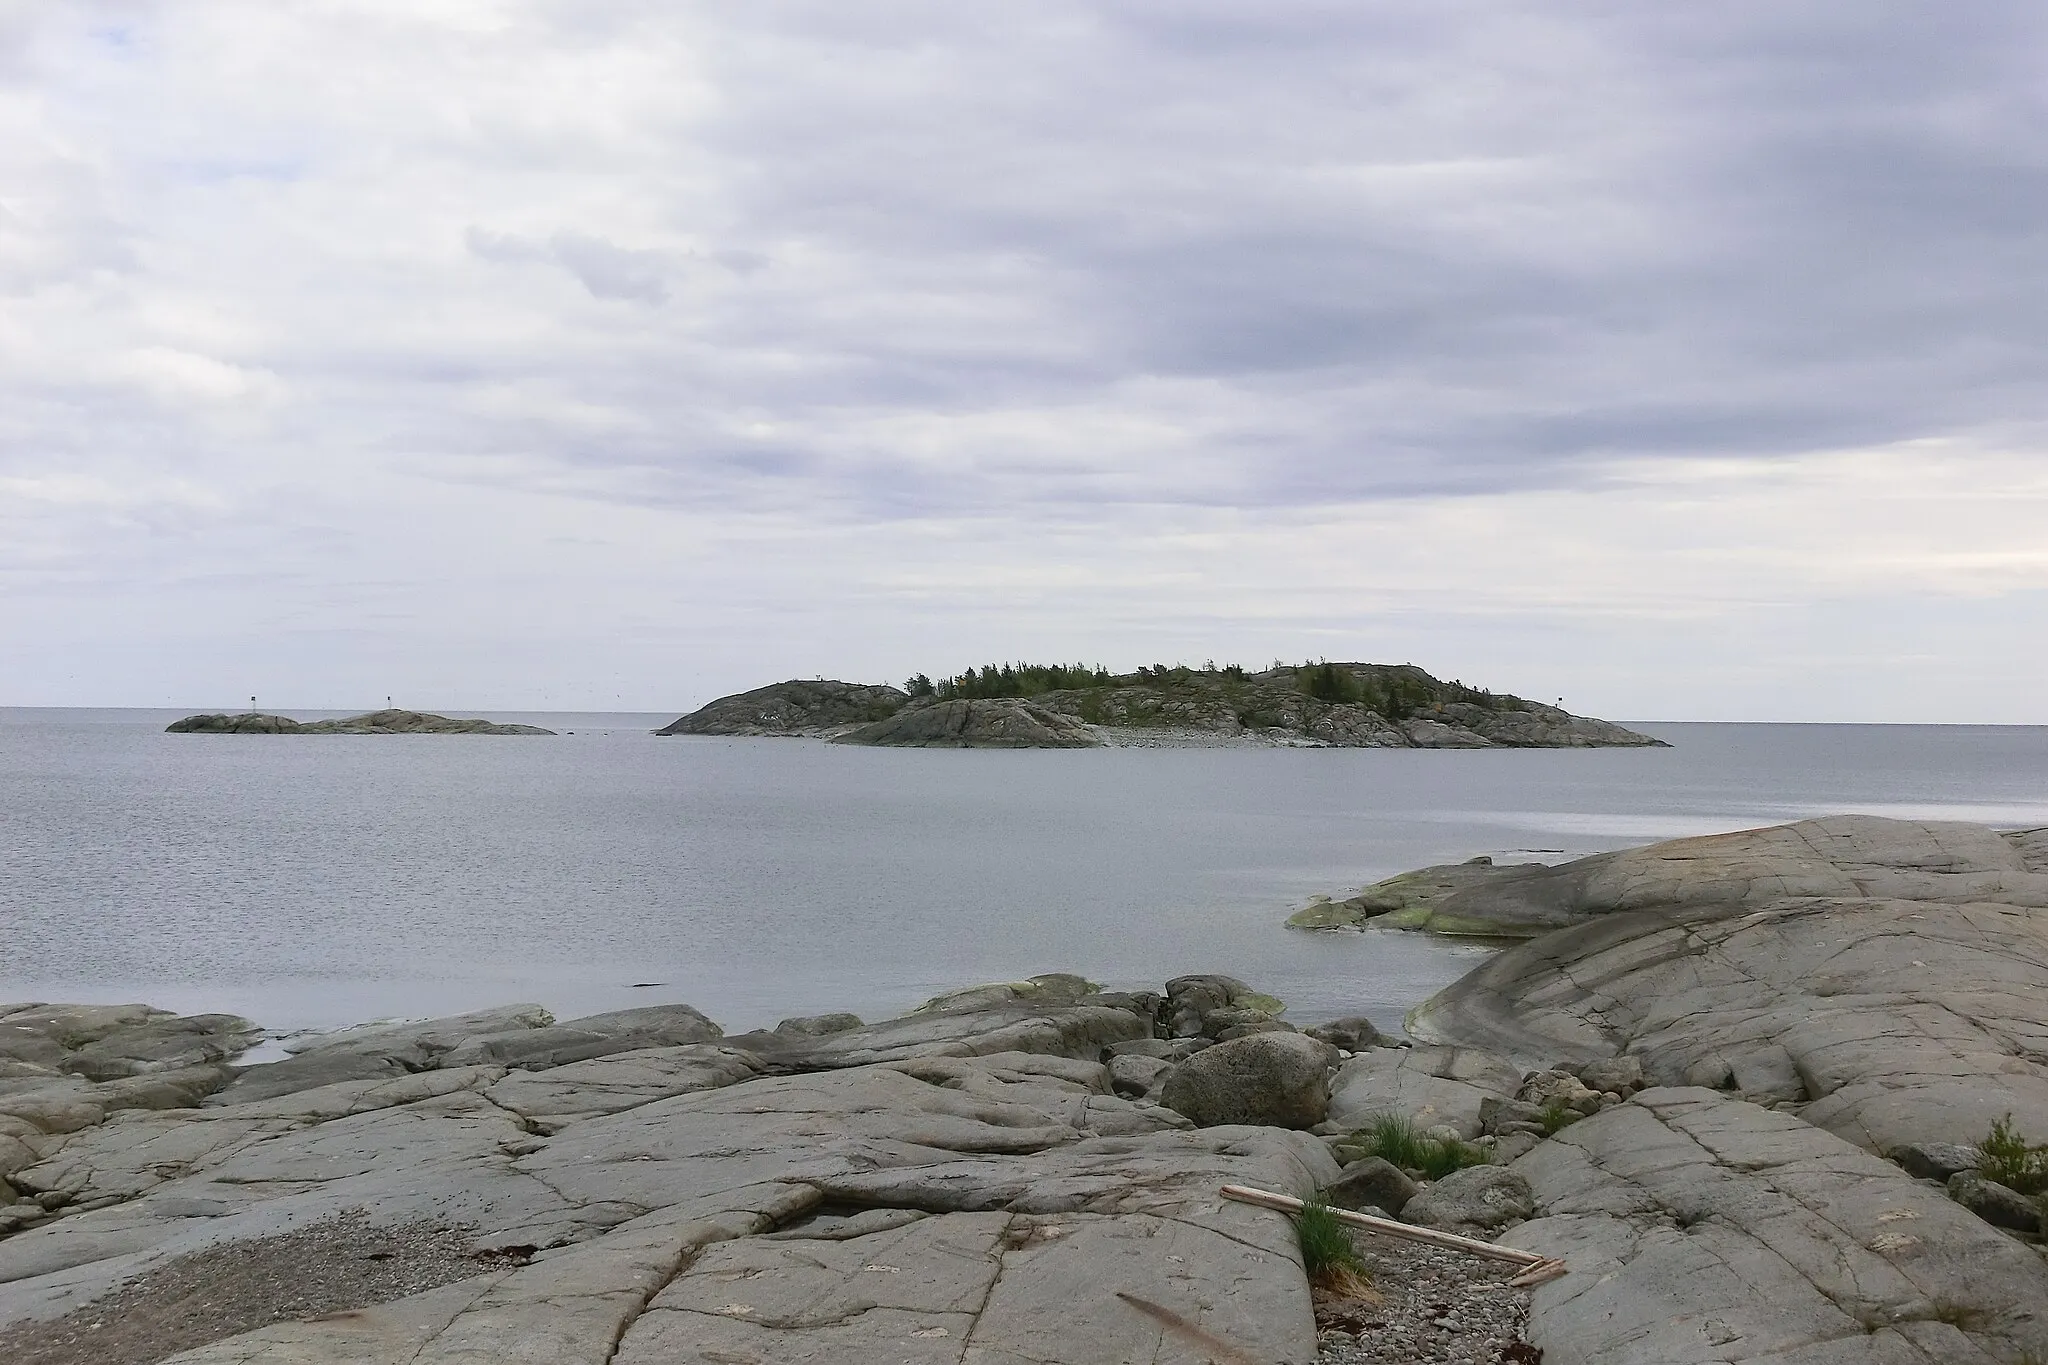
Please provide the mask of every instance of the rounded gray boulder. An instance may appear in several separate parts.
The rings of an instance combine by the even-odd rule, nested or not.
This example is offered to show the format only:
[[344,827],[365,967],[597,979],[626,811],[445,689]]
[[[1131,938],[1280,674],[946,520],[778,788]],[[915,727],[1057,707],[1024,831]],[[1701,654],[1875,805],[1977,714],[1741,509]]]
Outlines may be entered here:
[[1510,1223],[1529,1218],[1535,1210],[1530,1182],[1517,1172],[1497,1165],[1479,1165],[1458,1170],[1423,1188],[1404,1207],[1401,1217],[1407,1222],[1452,1232],[1495,1231]]
[[1305,1129],[1325,1121],[1329,1110],[1329,1071],[1338,1059],[1334,1048],[1300,1034],[1273,1031],[1221,1042],[1190,1057],[1167,1077],[1160,1101],[1202,1127],[1226,1124],[1246,1124]]

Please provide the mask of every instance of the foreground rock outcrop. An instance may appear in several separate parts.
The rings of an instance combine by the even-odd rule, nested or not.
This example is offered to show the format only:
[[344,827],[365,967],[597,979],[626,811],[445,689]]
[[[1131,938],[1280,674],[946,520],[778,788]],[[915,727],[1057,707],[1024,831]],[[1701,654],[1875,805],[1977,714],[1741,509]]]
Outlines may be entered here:
[[1958,1365],[2048,1358],[2048,1261],[1883,1160],[1797,1118],[1705,1089],[1653,1089],[1568,1129],[1515,1164],[1532,1188],[1541,1215],[1502,1238],[1510,1244],[1566,1259],[1572,1272],[1536,1291],[1527,1332],[1548,1365],[1715,1362],[1737,1365]]
[[2040,1197],[1986,1177],[1978,1144],[2003,1115],[2037,1143],[2048,1133],[2048,830],[2004,834],[1970,825],[1837,817],[1639,849],[1544,869],[1437,868],[1376,887],[1388,915],[1413,910],[1412,924],[1492,925],[1532,939],[1485,964],[1414,1012],[1409,1030],[1430,1042],[1404,1054],[1363,1053],[1338,1073],[1332,1115],[1349,1122],[1366,1114],[1366,1101],[1347,1102],[1347,1074],[1374,1101],[1391,1088],[1401,1109],[1468,1135],[1477,1124],[1531,1187],[1535,1215],[1504,1240],[1568,1260],[1570,1272],[1536,1292],[1528,1332],[1549,1365],[1833,1365],[1837,1362],[2019,1362],[2048,1358],[2048,1259],[2022,1239],[2041,1229]]
[[171,723],[165,730],[170,733],[247,734],[467,734],[490,735],[554,735],[552,730],[530,725],[491,722],[474,718],[456,718],[401,709],[388,709],[336,720],[300,722],[285,716],[262,713],[220,714],[195,714]]
[[[717,1027],[681,1006],[559,1023],[530,1006],[334,1035],[290,1058],[156,1094],[154,1107],[65,1112],[0,1088],[0,1107],[30,1157],[0,1188],[37,1212],[0,1239],[0,1359],[90,1336],[93,1308],[127,1283],[208,1284],[243,1309],[291,1279],[333,1280],[315,1258],[320,1246],[426,1245],[419,1291],[390,1301],[316,1300],[339,1309],[205,1343],[179,1318],[180,1365],[476,1362],[865,1361],[1112,1362],[1198,1358],[1143,1302],[1260,1360],[1306,1365],[1317,1353],[1307,1285],[1286,1219],[1218,1197],[1228,1182],[1305,1193],[1337,1175],[1326,1143],[1305,1133],[1242,1125],[1197,1129],[1171,1109],[1112,1093],[1104,1048],[1157,1036],[1160,996],[1106,993],[1060,976],[971,993],[882,1024],[647,1046],[658,1033]],[[66,1056],[163,1015],[129,1013],[93,1041],[69,1033]],[[455,1232],[473,1249],[473,1274],[447,1267]],[[557,1060],[595,1038],[624,1048],[581,1060]],[[41,1009],[17,1037],[46,1036],[53,1011]],[[191,1033],[246,1038],[241,1022]],[[230,1280],[206,1268],[232,1252]]]
[[[1531,1066],[1546,1059],[1632,1056],[1655,1084],[1703,1085],[1763,1103],[1794,1106],[1806,1120],[1880,1154],[1912,1144],[1972,1144],[2008,1111],[2024,1133],[2048,1135],[2048,858],[2039,832],[2004,836],[1978,826],[1839,817],[1764,830],[1669,843],[1556,868],[1558,885],[1582,888],[1557,906],[1575,924],[1502,954],[1424,1004],[1410,1022],[1417,1035],[1480,1047]],[[1518,917],[1528,902],[1518,885],[1500,911]],[[1461,914],[1491,914],[1492,907],[1467,900]]]
[[1558,707],[1443,681],[1412,665],[1327,663],[1250,672],[1241,668],[1146,668],[1125,676],[1084,669],[989,668],[939,683],[915,678],[918,696],[892,686],[795,679],[718,699],[664,727],[659,734],[792,735],[939,747],[1088,747],[1095,743],[1234,742],[1329,747],[1481,748],[1514,747],[1661,747],[1662,742],[1610,722],[1572,715]]

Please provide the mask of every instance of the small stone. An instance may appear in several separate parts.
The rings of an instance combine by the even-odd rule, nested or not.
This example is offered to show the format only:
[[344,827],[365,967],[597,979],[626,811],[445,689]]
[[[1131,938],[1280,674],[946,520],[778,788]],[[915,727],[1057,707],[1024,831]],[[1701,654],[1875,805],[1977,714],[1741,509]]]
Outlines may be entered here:
[[1625,1097],[1644,1087],[1645,1077],[1639,1058],[1628,1055],[1591,1061],[1573,1069],[1586,1087],[1597,1092],[1615,1092]]
[[1348,1016],[1304,1029],[1306,1035],[1345,1051],[1355,1053],[1381,1044],[1383,1039],[1375,1025],[1367,1018],[1360,1016]]
[[1887,1155],[1910,1175],[1946,1182],[1957,1173],[1977,1170],[1981,1163],[1981,1154],[1978,1148],[1967,1144],[1931,1143],[1911,1143],[1892,1149]]
[[1397,1216],[1418,1191],[1416,1183],[1391,1163],[1376,1155],[1349,1164],[1324,1192],[1330,1203],[1338,1207],[1358,1209],[1371,1204],[1391,1211]]
[[1963,1171],[1950,1176],[1946,1186],[1949,1197],[1988,1223],[2022,1233],[2038,1234],[2042,1227],[2042,1210],[2031,1200],[2006,1186],[1990,1180],[1973,1171]]
[[1143,1055],[1120,1055],[1112,1058],[1108,1067],[1114,1093],[1129,1098],[1145,1097],[1159,1084],[1162,1074],[1172,1070],[1173,1064],[1161,1058]]

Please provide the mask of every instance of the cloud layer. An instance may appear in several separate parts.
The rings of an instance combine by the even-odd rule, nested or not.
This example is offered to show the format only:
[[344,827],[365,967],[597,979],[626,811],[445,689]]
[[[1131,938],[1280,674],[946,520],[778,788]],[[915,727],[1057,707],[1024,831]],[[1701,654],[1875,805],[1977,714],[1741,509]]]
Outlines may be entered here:
[[[33,661],[0,678],[0,702],[196,702],[260,690],[311,705],[402,689],[452,704],[683,706],[773,673],[933,671],[991,655],[1394,657],[1628,716],[1813,714],[1785,699],[1857,681],[1843,717],[1912,718],[1941,679],[2039,677],[2043,438],[2048,142],[2035,70],[2048,15],[2032,4],[1629,6],[1049,3],[991,11],[923,0],[712,5],[108,3],[0,9],[0,624]],[[2048,720],[2048,702],[1980,701],[1981,719]]]

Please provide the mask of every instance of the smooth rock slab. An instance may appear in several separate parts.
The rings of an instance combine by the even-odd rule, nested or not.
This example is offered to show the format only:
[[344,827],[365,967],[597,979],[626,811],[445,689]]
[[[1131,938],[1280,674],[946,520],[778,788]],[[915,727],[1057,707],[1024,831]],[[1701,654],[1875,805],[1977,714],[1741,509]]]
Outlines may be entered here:
[[1915,1144],[1974,1144],[2008,1111],[2023,1134],[2048,1136],[2048,880],[2015,841],[1978,826],[1838,817],[1777,828],[1652,846],[1588,873],[1585,921],[1504,953],[1424,1004],[1410,1021],[1416,1035],[1490,1048],[1525,1066],[1631,1055],[1657,1085],[1702,1084],[1785,1107],[1875,1153]]
[[1527,1336],[1550,1365],[1968,1365],[2048,1355],[2048,1261],[1890,1164],[1790,1115],[1699,1089],[1652,1089],[1565,1130],[1514,1165],[1533,1187],[1539,1217],[1507,1233],[1503,1242],[1567,1259],[1569,1274],[1535,1290]]

